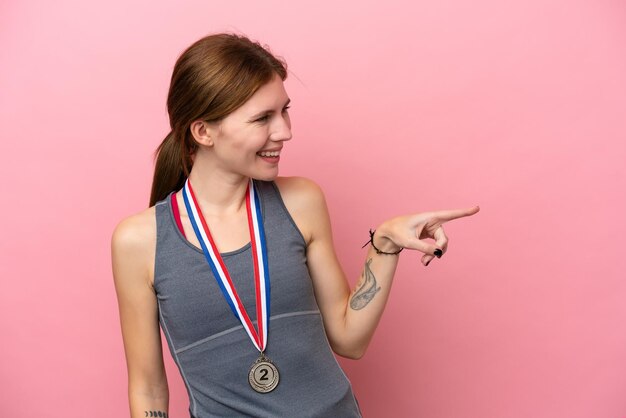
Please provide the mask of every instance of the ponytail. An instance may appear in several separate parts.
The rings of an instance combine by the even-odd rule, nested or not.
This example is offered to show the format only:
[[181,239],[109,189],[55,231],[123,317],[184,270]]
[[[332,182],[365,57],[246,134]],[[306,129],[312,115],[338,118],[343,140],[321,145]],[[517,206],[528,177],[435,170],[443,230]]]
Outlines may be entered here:
[[149,206],[153,206],[159,201],[167,197],[170,192],[178,190],[182,188],[186,179],[189,175],[192,162],[188,152],[185,152],[185,145],[184,141],[177,141],[176,134],[172,130],[165,138],[156,151],[156,161],[151,193]]

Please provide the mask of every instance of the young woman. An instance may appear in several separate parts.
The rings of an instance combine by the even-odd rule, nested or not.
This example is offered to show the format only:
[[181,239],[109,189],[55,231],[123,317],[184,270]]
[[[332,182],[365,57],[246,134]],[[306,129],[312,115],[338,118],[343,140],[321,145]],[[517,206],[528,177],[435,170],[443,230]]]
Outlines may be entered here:
[[168,417],[168,387],[163,364],[159,324],[188,390],[191,416],[357,417],[361,414],[350,384],[332,353],[357,360],[364,354],[384,309],[401,249],[420,250],[424,266],[446,253],[448,240],[441,225],[448,221],[477,213],[479,208],[420,213],[390,219],[370,233],[371,240],[360,280],[352,292],[335,255],[328,212],[321,189],[309,179],[277,177],[281,150],[292,137],[288,109],[290,100],[282,82],[287,78],[286,65],[261,46],[240,35],[218,34],[199,39],[180,56],[174,68],[167,103],[172,130],[159,147],[149,208],[121,221],[112,236],[112,259],[128,372],[128,388],[131,417]]

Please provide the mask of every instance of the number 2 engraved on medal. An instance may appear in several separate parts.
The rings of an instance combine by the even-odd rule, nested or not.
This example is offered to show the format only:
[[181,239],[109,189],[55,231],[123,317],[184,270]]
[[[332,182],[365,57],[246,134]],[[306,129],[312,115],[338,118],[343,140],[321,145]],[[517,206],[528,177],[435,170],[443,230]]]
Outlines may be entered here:
[[261,383],[265,383],[265,382],[270,380],[270,377],[274,377],[273,376],[272,370],[268,366],[264,365],[260,365],[256,370],[254,374],[254,378],[257,382]]

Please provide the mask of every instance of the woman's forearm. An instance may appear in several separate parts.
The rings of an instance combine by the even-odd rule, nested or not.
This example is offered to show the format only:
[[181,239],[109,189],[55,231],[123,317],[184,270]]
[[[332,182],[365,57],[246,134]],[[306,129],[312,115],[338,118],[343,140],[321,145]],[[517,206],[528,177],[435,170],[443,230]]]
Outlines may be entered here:
[[132,392],[134,391],[129,390],[129,398],[131,418],[139,418],[154,417],[165,418],[169,417],[169,393],[167,390],[153,393],[149,393],[138,391]]
[[[364,353],[372,337],[381,317],[387,302],[398,262],[399,255],[377,254],[376,250],[370,244],[361,275],[356,285],[352,291],[346,304],[345,327],[342,347],[337,347],[338,354],[351,358],[360,358]],[[380,225],[374,236],[374,244],[379,250],[392,253],[400,248],[385,237],[384,225]]]

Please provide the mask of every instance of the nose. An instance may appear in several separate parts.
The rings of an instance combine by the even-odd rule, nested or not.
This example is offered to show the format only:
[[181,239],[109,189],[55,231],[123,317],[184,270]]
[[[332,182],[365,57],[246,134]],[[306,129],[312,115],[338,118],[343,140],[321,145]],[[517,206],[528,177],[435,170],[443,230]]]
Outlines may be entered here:
[[274,119],[276,119],[275,125],[273,127],[273,131],[270,137],[271,141],[289,141],[292,137],[290,116],[286,113]]

